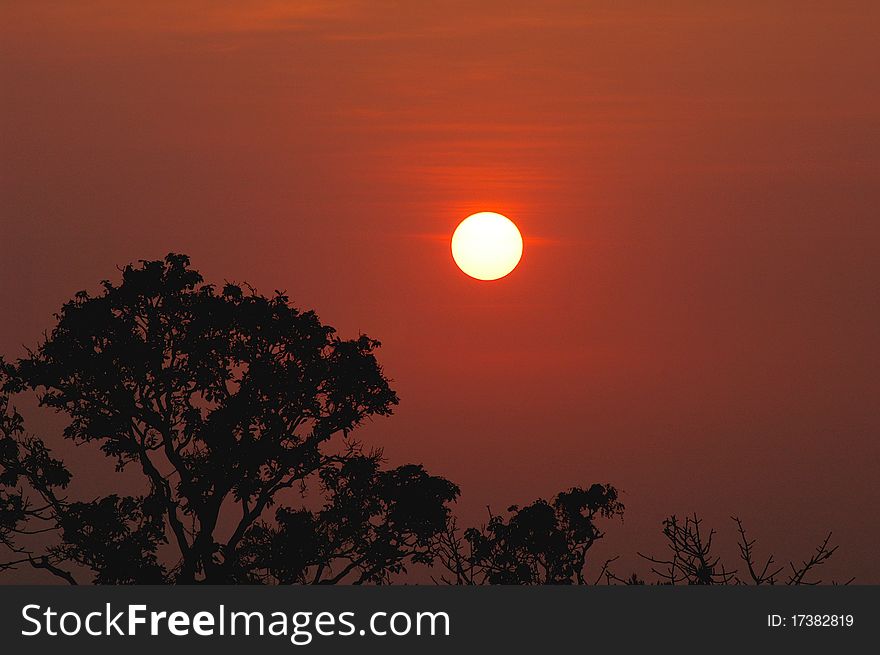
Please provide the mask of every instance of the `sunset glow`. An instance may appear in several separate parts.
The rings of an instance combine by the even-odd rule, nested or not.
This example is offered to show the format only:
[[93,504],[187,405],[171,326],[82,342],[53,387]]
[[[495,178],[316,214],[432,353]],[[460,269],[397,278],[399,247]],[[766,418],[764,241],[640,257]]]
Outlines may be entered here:
[[[350,441],[384,453],[381,470],[416,463],[461,487],[450,514],[464,530],[576,486],[615,484],[627,509],[625,523],[614,519],[591,557],[584,578],[595,581],[607,557],[622,556],[611,568],[623,577],[653,568],[636,553],[662,554],[661,520],[700,513],[741,576],[734,514],[745,521],[759,557],[801,562],[831,529],[841,550],[820,568],[822,579],[879,584],[880,430],[880,78],[876,71],[880,2],[607,2],[496,0],[454,3],[341,0],[156,0],[145,2],[5,0],[0,5],[0,388],[17,389],[5,371],[52,336],[57,314],[81,290],[100,298],[103,279],[121,285],[124,267],[184,254],[219,297],[228,281],[242,293],[225,333],[206,312],[205,339],[153,334],[153,326],[190,328],[194,317],[150,317],[125,346],[175,350],[130,360],[142,375],[180,385],[166,393],[177,403],[188,388],[175,369],[179,359],[230,370],[209,393],[248,392],[248,374],[261,376],[250,400],[266,411],[246,416],[234,405],[205,422],[164,417],[165,394],[150,396],[117,360],[100,369],[79,350],[58,351],[81,374],[118,383],[104,399],[153,401],[167,432],[238,430],[211,451],[214,487],[195,469],[190,485],[195,505],[222,513],[199,566],[213,566],[244,513],[232,473],[280,474],[273,461],[235,458],[258,428],[315,427],[313,405],[299,418],[280,397],[303,385],[371,405],[375,388],[315,377],[327,369],[325,347],[300,367],[284,362],[301,344],[279,330],[277,299],[259,318],[250,314],[250,291],[286,297],[305,324],[314,318],[359,354],[369,339],[383,344],[374,355],[398,401],[363,419]],[[25,439],[39,435],[77,476],[58,498],[77,502],[188,486],[169,466],[153,482],[141,480],[140,449],[157,456],[149,430],[119,453],[136,458],[120,472],[92,436],[82,444],[63,435],[73,418],[40,398],[78,408],[80,397],[42,388],[9,399],[26,419]],[[23,534],[16,569],[0,572],[0,584],[63,581],[37,565],[51,533]],[[298,484],[282,489],[286,505],[320,512],[318,471],[301,500]],[[136,308],[150,312],[166,299],[156,267],[131,283],[155,291]],[[93,576],[80,565],[57,562],[66,549],[48,551],[49,562],[86,584]],[[177,575],[170,516],[157,555]],[[230,361],[271,333],[286,342],[252,348],[257,369]],[[312,466],[310,440],[276,461]],[[419,564],[394,580],[429,585],[433,574]],[[129,427],[98,407],[95,432]],[[271,353],[296,384],[260,366]],[[202,495],[232,488],[229,502],[204,504]],[[90,347],[104,342],[91,317],[73,327],[94,332]],[[139,513],[121,514],[124,525],[152,527]],[[106,561],[142,564],[124,549]],[[276,527],[277,502],[258,520]],[[337,575],[352,562],[338,560],[321,575]],[[328,463],[348,445],[328,442]],[[201,411],[220,402],[204,397],[192,402]],[[292,547],[311,538],[291,531]],[[194,470],[208,455],[191,455]]]

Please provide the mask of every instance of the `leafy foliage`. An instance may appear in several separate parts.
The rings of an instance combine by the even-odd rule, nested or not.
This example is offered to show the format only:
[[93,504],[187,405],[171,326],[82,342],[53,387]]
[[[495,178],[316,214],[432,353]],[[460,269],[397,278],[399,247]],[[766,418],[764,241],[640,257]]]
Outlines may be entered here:
[[334,584],[352,573],[354,584],[388,582],[391,574],[405,571],[404,562],[432,563],[434,538],[446,527],[449,518],[448,509],[442,502],[453,500],[457,494],[456,486],[441,478],[429,476],[421,466],[410,465],[389,471],[380,471],[376,457],[357,456],[321,472],[322,482],[328,498],[326,505],[318,513],[303,509],[296,511],[283,507],[276,512],[274,523],[261,522],[245,539],[238,581]]
[[444,582],[459,584],[586,584],[585,573],[588,551],[603,534],[596,525],[597,519],[621,516],[624,508],[618,499],[618,491],[610,485],[595,484],[587,489],[576,488],[560,493],[550,502],[540,499],[525,507],[512,506],[508,510],[510,518],[492,514],[487,524],[481,528],[469,528],[461,535],[452,527],[441,540],[441,561],[448,572],[441,578]]
[[[414,466],[380,472],[381,452],[365,453],[349,433],[370,417],[389,415],[398,401],[373,353],[380,343],[365,336],[343,341],[312,312],[299,312],[280,291],[269,298],[234,283],[218,289],[204,282],[182,254],[123,268],[121,284],[104,281],[100,296],[81,292],[63,307],[53,330],[39,348],[14,365],[3,364],[5,393],[34,389],[41,403],[70,417],[63,435],[80,445],[96,444],[120,471],[142,474],[149,490],[141,496],[110,495],[88,502],[71,502],[56,493],[70,482],[70,474],[37,438],[25,437],[20,416],[3,406],[0,514],[3,542],[35,564],[54,567],[65,562],[90,569],[98,583],[270,581],[303,581],[308,567],[322,561],[324,569],[315,581],[343,581],[349,573],[364,581],[380,581],[412,561],[430,560],[426,543],[443,527],[457,487]],[[14,535],[29,532],[20,524],[41,520],[60,540],[39,557],[15,544]],[[311,487],[327,495],[327,506],[316,515],[296,505],[278,507],[276,528],[262,522],[269,507],[283,500],[302,500]],[[301,558],[279,566],[272,546],[305,549]],[[159,552],[167,544],[177,553],[171,562]],[[320,559],[304,555],[312,547]],[[346,562],[339,572],[330,564]]]

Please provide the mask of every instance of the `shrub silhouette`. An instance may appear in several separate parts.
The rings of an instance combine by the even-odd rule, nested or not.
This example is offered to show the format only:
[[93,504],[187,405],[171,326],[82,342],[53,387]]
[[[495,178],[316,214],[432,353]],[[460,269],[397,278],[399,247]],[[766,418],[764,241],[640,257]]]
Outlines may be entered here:
[[[756,539],[749,539],[741,519],[732,517],[737,527],[740,564],[736,567],[724,562],[713,550],[714,530],[703,531],[701,518],[695,514],[681,521],[674,515],[663,520],[663,532],[667,548],[667,557],[661,557],[639,554],[650,564],[655,584],[676,585],[814,585],[822,583],[821,579],[811,579],[817,568],[831,558],[838,547],[830,545],[832,534],[828,534],[809,557],[798,563],[790,561],[787,567],[777,565],[773,555],[769,555],[762,564],[758,562],[755,550]],[[604,573],[607,581],[624,582],[630,584],[640,584],[645,582],[635,575],[626,580],[619,580],[605,566]],[[844,584],[852,583],[852,578]]]
[[509,518],[491,514],[488,523],[480,528],[471,528],[459,533],[453,520],[439,539],[438,556],[440,566],[446,570],[437,578],[441,583],[462,585],[497,584],[535,585],[540,584],[586,584],[587,555],[593,544],[604,536],[595,523],[597,519],[622,515],[624,507],[618,500],[617,490],[609,485],[594,484],[587,490],[576,488],[560,493],[550,502],[542,499],[522,508],[515,506],[508,508]]
[[[3,391],[36,390],[41,403],[70,417],[63,435],[81,445],[95,445],[123,471],[141,474],[148,490],[139,496],[108,495],[88,502],[70,501],[64,494],[72,475],[40,439],[25,434],[21,418],[3,396],[0,447],[0,540],[18,555],[3,566],[29,563],[74,583],[70,567],[91,570],[95,583],[294,582],[383,582],[411,562],[429,562],[433,538],[445,529],[450,503],[459,495],[457,486],[414,465],[381,471],[381,452],[366,452],[350,433],[369,417],[388,415],[398,401],[373,354],[379,343],[365,336],[343,341],[311,312],[298,312],[280,292],[269,298],[231,283],[219,289],[205,283],[182,254],[123,268],[120,285],[105,281],[100,296],[81,292],[62,308],[55,327],[38,349],[14,364],[3,364]],[[42,554],[20,545],[21,536],[40,531],[57,538]],[[306,508],[300,498],[308,490],[319,490],[324,507]],[[272,524],[265,521],[276,504]]]

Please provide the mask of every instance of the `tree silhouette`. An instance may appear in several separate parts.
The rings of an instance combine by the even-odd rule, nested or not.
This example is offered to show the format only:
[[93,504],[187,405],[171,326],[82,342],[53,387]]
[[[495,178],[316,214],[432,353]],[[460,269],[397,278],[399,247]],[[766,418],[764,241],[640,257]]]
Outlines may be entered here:
[[[250,288],[228,283],[219,289],[204,282],[185,255],[125,266],[119,285],[104,280],[100,296],[80,292],[56,315],[57,323],[38,348],[13,364],[0,359],[0,546],[13,555],[0,563],[0,571],[31,565],[74,585],[85,574],[98,584],[245,583],[282,584],[386,583],[413,564],[434,566],[435,582],[455,585],[645,583],[637,574],[623,580],[609,569],[613,558],[591,571],[588,552],[604,535],[597,523],[623,515],[617,489],[606,483],[572,489],[489,518],[483,527],[459,530],[448,507],[460,495],[456,485],[413,464],[383,470],[381,450],[367,450],[350,433],[370,417],[389,415],[398,401],[373,353],[380,343],[365,336],[343,341],[312,312],[297,311],[282,292],[266,298]],[[666,557],[645,556],[658,584],[811,584],[807,576],[834,554],[829,537],[801,564],[790,563],[787,576],[771,556],[761,566],[738,518],[741,573],[713,554],[713,531],[704,534],[698,516],[680,521],[671,516],[662,528],[670,551]],[[112,493],[88,500],[71,500],[72,473],[41,439],[28,433],[9,396],[33,390],[41,404],[68,416],[63,436],[81,447],[97,447],[141,494]]]
[[586,584],[587,553],[595,542],[604,536],[596,524],[597,519],[622,516],[624,507],[618,500],[618,491],[610,485],[593,484],[589,489],[574,488],[560,493],[550,502],[540,499],[525,507],[510,506],[508,519],[491,513],[488,523],[480,528],[471,528],[459,533],[453,521],[439,539],[438,562],[445,570],[438,580],[448,584],[509,584],[524,585],[547,584]]
[[[788,567],[776,566],[775,557],[770,555],[760,564],[757,560],[755,552],[756,539],[749,539],[741,519],[732,517],[737,527],[739,559],[744,568],[736,568],[725,562],[713,549],[715,530],[705,531],[702,527],[702,519],[695,514],[681,521],[674,514],[663,520],[663,533],[668,551],[665,557],[639,554],[642,559],[650,563],[655,584],[672,585],[814,585],[823,583],[821,579],[811,580],[809,576],[820,566],[832,557],[838,547],[830,545],[832,534],[828,534],[809,557],[797,564],[790,560]],[[645,580],[634,574],[626,579],[619,578],[610,571],[606,563],[602,575],[607,583],[645,584]],[[853,582],[852,577],[845,584]]]
[[[369,417],[389,415],[398,401],[373,354],[379,343],[365,336],[343,341],[311,312],[298,312],[280,291],[270,298],[232,283],[219,289],[205,283],[183,255],[170,255],[163,260],[123,268],[121,284],[103,281],[103,293],[94,297],[83,291],[62,307],[56,325],[39,348],[14,364],[3,364],[3,390],[7,394],[29,389],[37,391],[40,403],[70,417],[63,435],[78,445],[97,445],[121,472],[138,472],[146,483],[144,493],[134,496],[112,494],[89,501],[71,501],[65,494],[72,475],[40,439],[26,434],[20,417],[3,395],[0,407],[0,540],[18,556],[2,565],[7,568],[27,563],[74,583],[73,570],[90,569],[95,583],[382,582],[409,563],[430,561],[433,538],[445,529],[451,503],[458,495],[458,487],[413,465],[382,471],[380,451],[366,451],[350,434]],[[36,533],[55,538],[41,553],[21,544],[21,540]],[[310,507],[304,499],[308,491],[317,491],[320,499]]]

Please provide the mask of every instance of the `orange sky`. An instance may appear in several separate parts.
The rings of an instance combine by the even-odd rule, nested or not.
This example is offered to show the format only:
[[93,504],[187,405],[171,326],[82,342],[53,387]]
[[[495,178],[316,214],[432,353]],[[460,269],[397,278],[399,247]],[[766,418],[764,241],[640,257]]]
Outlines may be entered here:
[[[462,484],[461,514],[469,519],[576,484],[609,481],[625,490],[626,524],[611,528],[612,550],[651,549],[664,513],[699,511],[734,538],[726,517],[736,512],[780,558],[803,555],[832,527],[842,548],[828,572],[880,583],[876,565],[880,408],[880,222],[880,81],[875,66],[880,9],[875,2],[602,3],[568,2],[203,2],[4,2],[0,8],[0,241],[0,352],[13,356],[35,343],[63,301],[133,260],[186,251],[210,280],[247,280],[267,293],[278,287],[351,337],[362,331],[383,341],[382,359],[402,398],[397,414],[366,429],[393,462],[418,461]],[[518,223],[526,242],[522,263],[500,283],[477,283],[454,268],[447,241],[459,220],[476,210],[501,211]]]

